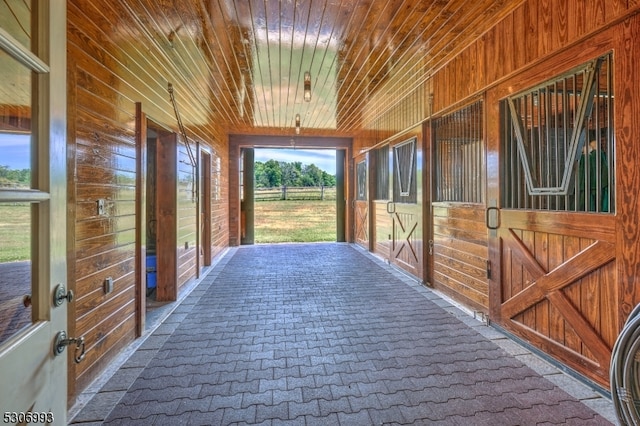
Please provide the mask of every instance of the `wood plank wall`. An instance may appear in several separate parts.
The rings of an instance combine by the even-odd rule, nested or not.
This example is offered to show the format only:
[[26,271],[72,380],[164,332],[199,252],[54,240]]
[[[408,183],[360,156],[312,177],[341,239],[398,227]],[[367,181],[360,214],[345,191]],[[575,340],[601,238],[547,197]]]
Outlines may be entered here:
[[433,75],[434,99],[434,112],[443,111],[497,83],[515,73],[558,52],[581,39],[592,35],[623,16],[636,7],[624,0],[592,0],[581,2],[558,0],[528,0],[480,38],[471,43],[469,47],[441,69]]
[[[178,134],[177,123],[167,90],[168,82],[172,83],[189,139],[211,149],[212,258],[228,248],[228,150],[226,129],[221,126],[204,93],[216,94],[206,89],[209,76],[204,74],[196,54],[200,45],[196,35],[186,31],[180,33],[180,43],[173,47],[162,44],[171,25],[179,26],[181,22],[198,22],[183,8],[166,8],[160,3],[150,1],[104,2],[97,3],[86,0],[69,0],[68,4],[69,122],[68,142],[69,254],[68,285],[77,295],[71,309],[70,332],[74,336],[85,336],[88,354],[82,364],[70,364],[69,403],[73,404],[75,396],[90,383],[135,336],[135,222],[136,191],[135,102],[141,102],[142,109],[151,120]],[[196,276],[196,205],[191,194],[192,176],[191,166],[186,164],[186,149],[181,143],[179,151],[178,216],[177,231],[179,260],[179,286]],[[107,294],[103,290],[103,280],[108,277],[114,278],[114,292]],[[97,199],[105,199],[106,214],[97,215]]]
[[487,312],[489,304],[488,298],[487,261],[488,256],[487,239],[487,232],[484,219],[485,211],[483,206],[478,204],[448,203],[436,203],[433,207],[433,271],[431,285],[435,288],[451,296],[466,305],[479,311]]
[[[354,141],[353,151],[357,154],[383,141],[387,140],[420,124],[428,115],[430,110],[429,105],[430,82],[425,82],[417,89],[404,98],[400,99],[383,113],[376,115],[371,112],[372,121],[368,123],[363,131],[358,134]],[[376,104],[385,101],[386,97],[373,96],[369,103],[368,108],[373,109]]]
[[[358,153],[403,131],[428,118],[428,96],[433,93],[433,113],[438,114],[475,95],[480,94],[487,88],[514,73],[601,29],[636,9],[640,2],[636,0],[592,0],[581,2],[558,0],[530,0],[525,2],[486,33],[470,43],[469,47],[454,58],[431,76],[423,76],[426,82],[411,92],[402,91],[402,76],[393,76],[379,91],[368,100],[365,127],[354,140],[354,153]],[[419,73],[413,72],[411,78],[419,78]]]
[[[640,79],[637,74],[640,67],[636,42],[639,30],[636,17],[640,4],[639,0],[591,0],[578,2],[559,0],[528,0],[475,40],[471,40],[467,48],[430,76],[424,76],[425,82],[411,93],[392,89],[404,87],[398,80],[401,76],[389,79],[377,95],[368,100],[365,128],[354,137],[354,156],[388,140],[419,122],[451,112],[473,99],[481,96],[492,87],[553,56],[569,63],[573,58],[562,58],[561,52],[572,45],[605,32],[611,49],[618,48],[616,67],[620,76],[616,80],[616,94],[627,93],[625,105],[616,105],[616,110],[627,109],[620,122],[616,122],[616,134],[620,154],[640,164],[640,149],[635,141],[640,140],[640,129],[631,122],[638,114],[636,105],[640,104]],[[446,226],[461,221],[456,208],[435,208],[432,218],[436,240],[458,251],[433,263],[432,280],[441,284],[446,291],[465,303],[476,308],[488,308],[488,279],[482,277],[482,266],[487,260],[486,248],[488,239],[482,214],[486,205],[478,205],[473,218],[463,218],[468,222],[465,226],[474,234],[471,240],[458,236]],[[636,290],[632,283],[640,263],[639,228],[635,223],[640,214],[636,203],[623,202],[633,199],[632,194],[640,190],[640,178],[630,175],[624,177],[624,189],[619,185],[619,206],[624,205],[624,227],[632,232],[620,237],[618,248],[625,252],[622,269],[626,271],[618,276],[621,286],[621,319],[626,317],[633,306],[640,301],[640,291]],[[473,285],[461,286],[452,279],[451,266],[463,262],[471,268],[472,279],[464,278]],[[487,120],[498,120],[497,109],[488,106]],[[381,250],[385,249],[383,239],[374,243]],[[593,46],[594,52],[603,46]],[[487,167],[496,166],[491,161]]]

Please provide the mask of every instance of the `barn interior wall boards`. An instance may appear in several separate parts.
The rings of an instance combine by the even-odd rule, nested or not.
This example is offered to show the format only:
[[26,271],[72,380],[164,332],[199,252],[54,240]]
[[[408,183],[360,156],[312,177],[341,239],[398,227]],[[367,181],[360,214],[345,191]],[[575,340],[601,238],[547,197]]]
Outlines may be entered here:
[[[87,357],[79,364],[69,363],[69,403],[108,366],[125,347],[144,332],[146,300],[175,301],[182,287],[200,274],[201,270],[228,247],[228,161],[227,134],[216,114],[201,96],[201,88],[194,82],[186,82],[184,66],[169,59],[154,42],[145,23],[162,15],[161,9],[146,10],[140,2],[101,3],[70,0],[67,4],[68,52],[68,187],[68,284],[77,297],[69,312],[70,334],[85,336]],[[103,291],[106,280],[113,284],[110,293]],[[104,211],[96,211],[97,199],[104,203]],[[209,217],[207,224],[201,223],[203,217]],[[202,183],[203,175],[208,177],[206,184]],[[207,161],[193,161],[199,157]]]
[[[639,228],[640,156],[640,2],[636,0],[555,0],[407,2],[402,8],[392,1],[364,0],[346,14],[337,3],[353,8],[353,2],[322,2],[345,33],[325,40],[339,69],[324,70],[321,60],[314,62],[312,102],[303,101],[302,133],[314,146],[339,150],[344,174],[344,238],[489,318],[493,325],[528,342],[595,383],[606,388],[612,346],[627,316],[640,300],[637,279],[640,262]],[[84,337],[86,353],[82,363],[68,362],[68,405],[145,330],[147,302],[171,302],[229,247],[241,243],[240,154],[247,138],[277,137],[285,144],[294,139],[291,113],[296,104],[267,72],[254,74],[255,64],[271,59],[255,41],[259,23],[235,18],[248,16],[248,2],[123,0],[114,2],[66,1],[66,249],[67,286],[76,296],[68,305],[68,335]],[[334,97],[321,98],[319,71],[333,77]],[[311,2],[250,2],[266,15],[268,5],[310,7]],[[431,39],[432,24],[448,29]],[[318,50],[326,49],[316,33]]]

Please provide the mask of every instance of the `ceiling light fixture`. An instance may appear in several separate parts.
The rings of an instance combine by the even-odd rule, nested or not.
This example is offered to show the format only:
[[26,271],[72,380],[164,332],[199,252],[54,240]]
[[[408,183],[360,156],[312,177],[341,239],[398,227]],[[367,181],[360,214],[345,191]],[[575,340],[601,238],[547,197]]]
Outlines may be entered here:
[[304,101],[309,102],[310,102],[311,98],[311,78],[310,73],[309,71],[305,71],[304,76]]
[[295,133],[298,134],[300,133],[300,128],[301,124],[300,119],[301,121],[300,116],[299,114],[296,114],[295,119]]
[[174,44],[174,40],[179,30],[181,29],[182,25],[179,25],[178,27],[171,31],[168,35],[168,37],[169,47],[173,49],[175,47]]

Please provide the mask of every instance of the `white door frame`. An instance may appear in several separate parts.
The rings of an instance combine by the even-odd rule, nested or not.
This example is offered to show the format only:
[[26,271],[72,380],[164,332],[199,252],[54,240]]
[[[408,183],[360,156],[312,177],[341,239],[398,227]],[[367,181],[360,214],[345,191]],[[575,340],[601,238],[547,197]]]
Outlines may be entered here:
[[25,202],[31,204],[32,324],[11,337],[0,345],[0,407],[4,423],[44,423],[42,419],[57,424],[66,424],[68,356],[73,358],[74,348],[61,352],[61,357],[54,354],[54,342],[58,333],[67,329],[67,299],[58,306],[53,302],[56,285],[67,286],[66,233],[66,124],[66,2],[62,0],[33,0],[31,4],[33,28],[30,48],[23,45],[0,27],[0,47],[22,66],[33,71],[31,88],[32,148],[32,182],[30,190],[0,190],[0,202]]

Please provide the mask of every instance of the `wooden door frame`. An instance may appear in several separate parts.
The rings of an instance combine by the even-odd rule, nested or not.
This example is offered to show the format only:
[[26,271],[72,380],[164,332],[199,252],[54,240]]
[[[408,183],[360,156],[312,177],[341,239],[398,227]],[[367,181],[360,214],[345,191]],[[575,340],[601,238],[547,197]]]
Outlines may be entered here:
[[374,150],[370,150],[368,158],[368,198],[367,202],[368,210],[368,232],[369,238],[368,251],[374,252],[375,248],[375,224],[374,215],[377,179],[377,157]]
[[[229,246],[240,246],[241,236],[240,215],[239,176],[240,150],[245,147],[258,148],[284,148],[291,149],[292,136],[256,135],[246,135],[230,134],[229,139]],[[352,156],[352,138],[342,137],[317,137],[295,136],[295,149],[336,149],[336,165],[342,165],[344,172],[344,183],[343,187],[344,195],[340,202],[344,213],[344,219],[345,241],[353,242],[352,227],[353,219],[351,209],[344,208],[346,202],[353,192],[353,183],[349,168],[344,165]],[[344,157],[342,162],[340,156]]]
[[146,292],[147,288],[146,271],[146,260],[147,252],[146,245],[147,231],[146,208],[147,162],[147,120],[146,116],[142,110],[142,104],[138,102],[135,107],[136,109],[136,168],[137,175],[136,184],[136,203],[135,212],[136,216],[135,249],[135,262],[136,268],[135,275],[135,279],[137,283],[136,290],[136,337],[141,337],[144,333],[146,322]]
[[354,221],[349,221],[347,217],[353,217],[346,205],[349,198],[354,192],[353,182],[349,179],[349,175],[353,175],[353,171],[346,165],[350,163],[348,153],[344,150],[336,149],[336,238],[338,242],[344,242],[348,241],[352,242],[355,237],[352,229],[350,225]]
[[67,264],[73,262],[75,256],[68,257],[67,242],[75,223],[70,221],[67,214],[67,171],[68,137],[66,27],[66,4],[57,0],[49,2],[33,2],[29,19],[31,46],[26,46],[14,39],[3,36],[3,49],[30,78],[26,78],[24,86],[20,83],[17,89],[22,90],[29,84],[30,100],[22,105],[30,114],[30,127],[31,181],[29,190],[2,189],[2,201],[26,203],[30,205],[30,220],[25,225],[29,228],[31,270],[28,287],[31,298],[31,322],[0,345],[0,407],[5,416],[12,414],[24,418],[25,413],[47,412],[47,422],[66,424],[69,399],[69,387],[74,373],[69,362],[74,360],[74,347],[53,352],[57,338],[63,330],[68,338],[79,338],[75,333],[75,300],[63,300],[60,305],[53,303],[52,297],[58,284],[65,286],[65,293],[75,288],[75,282],[69,281]]
[[202,224],[198,228],[198,233],[202,228],[202,233],[198,239],[198,244],[201,248],[203,260],[202,266],[210,266],[212,262],[212,224],[211,193],[212,167],[211,152],[207,149],[201,146],[200,153],[201,156],[200,161],[201,179],[202,183],[198,199],[200,204],[199,210]]
[[240,199],[241,229],[241,245],[252,245],[255,241],[255,232],[254,209],[255,202],[254,197],[254,179],[255,157],[255,152],[253,148],[246,147],[241,149],[241,155],[243,167],[242,172],[242,196]]

